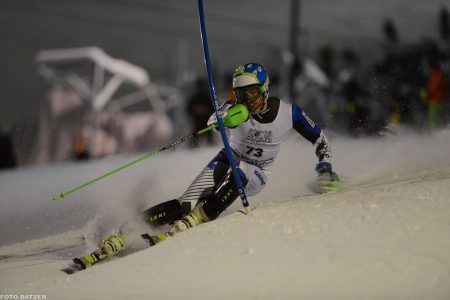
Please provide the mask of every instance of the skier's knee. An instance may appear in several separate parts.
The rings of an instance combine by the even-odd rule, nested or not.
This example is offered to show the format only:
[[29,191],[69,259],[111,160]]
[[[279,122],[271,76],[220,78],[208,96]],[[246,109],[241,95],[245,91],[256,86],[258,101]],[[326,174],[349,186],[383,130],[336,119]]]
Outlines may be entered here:
[[[203,209],[205,213],[209,220],[213,220],[217,218],[221,213],[235,201],[239,195],[239,192],[233,176],[231,172],[227,174],[227,175],[222,182],[219,183],[211,193],[207,199],[203,203]],[[248,181],[244,173],[239,169],[240,173],[240,178],[244,188]]]

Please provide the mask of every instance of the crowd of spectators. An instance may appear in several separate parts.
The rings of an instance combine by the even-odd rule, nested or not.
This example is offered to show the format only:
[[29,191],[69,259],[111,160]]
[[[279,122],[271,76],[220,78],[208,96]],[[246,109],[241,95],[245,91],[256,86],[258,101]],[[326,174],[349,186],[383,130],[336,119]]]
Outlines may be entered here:
[[[289,101],[297,103],[318,123],[335,131],[355,136],[368,135],[381,135],[398,125],[412,128],[416,131],[433,131],[447,126],[450,122],[450,22],[448,9],[443,6],[439,13],[437,38],[418,37],[416,41],[402,41],[394,21],[386,18],[381,25],[383,40],[377,51],[379,55],[373,63],[367,64],[367,53],[358,53],[349,47],[339,50],[330,45],[325,45],[319,49],[314,59],[294,57],[288,64],[289,76],[283,79],[289,83],[283,90],[280,74],[287,70],[269,69],[274,95],[284,97]],[[209,90],[207,84],[201,80],[197,83],[188,103],[187,116],[191,118],[194,130],[199,130],[204,125],[208,115],[212,113],[209,98]],[[226,90],[230,83],[230,77],[228,73],[221,88]],[[212,144],[212,137],[208,136],[208,144]],[[229,91],[225,97],[234,97]]]
[[[414,42],[405,43],[401,41],[398,31],[393,21],[389,19],[385,20],[382,27],[384,37],[382,53],[382,58],[368,67],[363,65],[359,54],[349,49],[344,49],[338,53],[332,46],[325,46],[320,49],[317,56],[317,63],[329,79],[327,84],[320,86],[320,93],[315,92],[314,104],[325,102],[327,116],[319,116],[325,112],[321,109],[315,118],[321,119],[322,123],[340,131],[357,136],[362,134],[377,135],[393,125],[401,125],[412,127],[416,130],[435,130],[443,127],[450,123],[450,28],[449,14],[447,8],[442,8],[439,17],[439,34],[437,39],[423,38]],[[302,97],[308,97],[310,90],[304,89],[294,94],[293,100],[302,103]]]

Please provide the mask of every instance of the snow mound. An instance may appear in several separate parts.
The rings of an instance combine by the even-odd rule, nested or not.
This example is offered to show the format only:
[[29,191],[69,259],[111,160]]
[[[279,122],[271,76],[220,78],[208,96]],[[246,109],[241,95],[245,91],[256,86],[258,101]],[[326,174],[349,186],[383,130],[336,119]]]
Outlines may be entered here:
[[178,235],[156,246],[96,266],[83,272],[68,276],[57,270],[65,266],[65,260],[49,261],[45,264],[28,266],[19,263],[6,269],[4,261],[0,265],[1,279],[0,290],[10,293],[44,293],[50,299],[302,299],[448,299],[450,292],[450,251],[450,167],[427,171],[414,172],[405,175],[388,177],[363,185],[356,185],[338,193],[269,200],[258,206],[248,215],[236,212]]

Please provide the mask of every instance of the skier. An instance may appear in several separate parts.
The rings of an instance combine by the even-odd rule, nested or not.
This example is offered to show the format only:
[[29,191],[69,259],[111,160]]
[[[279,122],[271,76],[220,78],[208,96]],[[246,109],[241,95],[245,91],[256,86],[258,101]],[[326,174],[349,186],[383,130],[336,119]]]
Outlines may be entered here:
[[[321,192],[328,192],[339,188],[339,178],[332,168],[330,160],[331,154],[328,140],[322,131],[302,110],[298,105],[286,103],[275,97],[269,97],[269,76],[261,65],[254,63],[248,63],[237,68],[233,75],[232,84],[236,99],[228,101],[221,106],[220,111],[225,113],[239,104],[244,105],[248,109],[249,115],[246,121],[230,129],[230,145],[233,151],[246,195],[250,197],[255,195],[262,191],[267,184],[271,169],[283,142],[292,128],[313,144],[318,161],[315,169],[318,174],[317,185]],[[177,233],[182,232],[190,228],[215,219],[238,198],[239,194],[224,148],[201,171],[181,197],[157,205],[144,212],[149,223],[156,226],[161,226],[167,224],[173,224],[169,232],[155,236],[145,236],[149,243],[155,244]],[[102,247],[103,253],[107,256],[113,256],[125,246],[124,236],[120,233],[106,238]],[[217,121],[214,114],[208,121],[208,125]]]

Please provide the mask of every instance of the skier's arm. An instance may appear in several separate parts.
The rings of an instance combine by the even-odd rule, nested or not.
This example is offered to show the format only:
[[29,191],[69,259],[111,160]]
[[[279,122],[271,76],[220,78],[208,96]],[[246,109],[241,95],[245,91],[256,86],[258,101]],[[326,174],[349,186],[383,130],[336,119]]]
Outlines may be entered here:
[[324,162],[330,162],[331,154],[330,146],[326,137],[319,126],[314,123],[302,110],[298,105],[292,104],[292,116],[293,128],[306,139],[310,141],[314,146],[316,155],[318,159],[319,163]]
[[[331,156],[331,149],[327,138],[320,128],[303,112],[299,106],[292,104],[292,110],[293,128],[306,139],[310,141],[314,145],[315,153],[318,159],[318,162],[315,169],[319,176],[320,186],[328,185],[328,182],[339,181],[337,174],[333,170],[330,160]],[[323,188],[321,191],[325,191]]]

